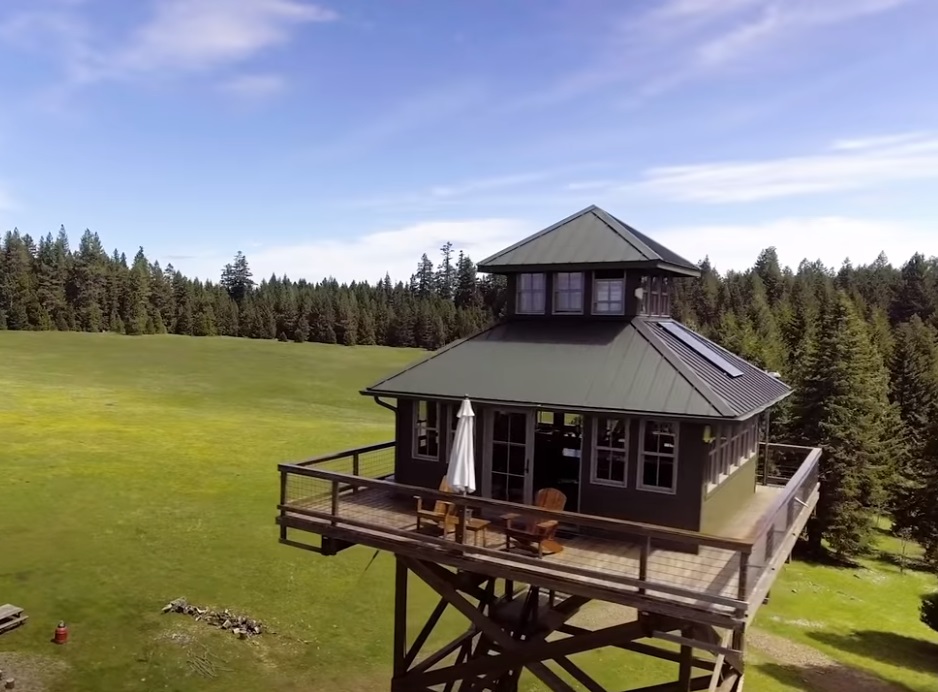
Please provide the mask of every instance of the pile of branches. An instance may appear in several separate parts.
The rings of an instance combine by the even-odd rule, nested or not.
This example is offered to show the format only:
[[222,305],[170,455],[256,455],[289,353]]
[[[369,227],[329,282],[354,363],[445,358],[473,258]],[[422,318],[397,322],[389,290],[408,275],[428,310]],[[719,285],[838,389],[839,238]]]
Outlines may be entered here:
[[218,611],[189,604],[185,598],[178,598],[165,605],[162,609],[162,613],[174,612],[193,616],[196,621],[203,621],[210,625],[224,630],[228,630],[243,639],[260,634],[265,630],[261,622],[242,615],[235,615],[227,609]]

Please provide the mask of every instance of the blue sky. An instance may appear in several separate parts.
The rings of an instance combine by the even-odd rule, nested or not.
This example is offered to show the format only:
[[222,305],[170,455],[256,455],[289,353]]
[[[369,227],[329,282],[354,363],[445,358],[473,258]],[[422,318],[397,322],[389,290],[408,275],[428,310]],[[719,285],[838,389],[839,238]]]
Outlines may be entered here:
[[385,272],[406,279],[422,251],[432,255],[448,239],[477,259],[592,203],[598,204],[694,261],[708,254],[719,269],[746,268],[763,246],[776,245],[783,261],[870,262],[882,249],[898,264],[917,250],[938,255],[938,3],[931,0],[663,0],[577,1],[149,0],[0,0],[0,227],[41,235],[65,225],[75,241],[86,226],[131,256],[141,244],[151,258],[211,279],[239,248],[246,253],[257,275],[374,280]]

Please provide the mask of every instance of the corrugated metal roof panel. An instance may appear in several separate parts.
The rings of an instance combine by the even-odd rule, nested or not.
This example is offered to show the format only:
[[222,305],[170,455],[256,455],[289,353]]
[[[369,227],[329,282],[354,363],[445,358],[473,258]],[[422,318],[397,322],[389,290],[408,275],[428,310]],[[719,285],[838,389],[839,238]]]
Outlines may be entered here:
[[500,324],[472,338],[442,349],[423,361],[364,390],[370,394],[438,398],[459,398],[465,396],[482,401],[515,403],[584,410],[610,410],[623,412],[708,418],[736,417],[737,413],[675,353],[648,333],[661,329],[641,328],[640,318],[629,322],[592,322],[514,321]]
[[591,206],[501,251],[479,263],[479,269],[483,271],[518,268],[528,266],[620,264],[651,264],[662,263],[681,270],[685,273],[696,274],[699,270],[696,266],[598,207]]
[[[785,383],[729,351],[673,320],[646,320],[653,328],[651,332],[669,348],[724,401],[740,416],[761,410],[788,396],[792,391]],[[741,371],[742,375],[738,377],[730,377],[719,367],[689,347],[678,338],[667,331],[661,325],[669,322],[689,332],[702,341]]]

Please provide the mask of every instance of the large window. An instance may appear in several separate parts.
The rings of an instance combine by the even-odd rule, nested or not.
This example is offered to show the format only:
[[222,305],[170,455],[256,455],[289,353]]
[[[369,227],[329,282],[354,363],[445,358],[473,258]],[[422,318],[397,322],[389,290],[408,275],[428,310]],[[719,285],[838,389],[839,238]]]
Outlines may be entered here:
[[414,431],[413,454],[414,458],[436,461],[440,459],[440,406],[437,402],[417,401],[414,405]]
[[642,284],[643,291],[642,304],[642,312],[647,315],[656,316],[670,316],[670,289],[668,277],[660,276],[644,276]]
[[606,314],[613,315],[624,314],[624,301],[625,283],[624,272],[617,270],[605,270],[594,272],[593,299],[593,313],[600,315]]
[[583,274],[579,272],[559,272],[553,275],[553,312],[559,314],[579,314],[583,312]]
[[516,313],[521,314],[543,314],[545,310],[546,289],[545,284],[545,273],[520,273],[517,278],[517,294]]
[[759,441],[758,417],[754,417],[742,423],[720,425],[716,427],[708,456],[707,473],[707,489],[711,491],[757,454]]
[[638,489],[660,492],[675,493],[677,483],[677,451],[678,423],[669,421],[642,420],[639,448]]
[[591,481],[597,484],[623,487],[627,486],[627,469],[629,438],[629,420],[606,418],[596,418],[594,422],[594,448],[591,469]]

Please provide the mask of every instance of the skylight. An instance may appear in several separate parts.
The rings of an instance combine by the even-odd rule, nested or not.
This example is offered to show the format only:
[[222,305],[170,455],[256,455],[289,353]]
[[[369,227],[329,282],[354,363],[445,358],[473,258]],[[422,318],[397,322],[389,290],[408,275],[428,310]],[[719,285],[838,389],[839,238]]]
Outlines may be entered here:
[[742,376],[743,372],[703,341],[674,322],[661,322],[660,326],[695,352],[730,377],[734,378]]

